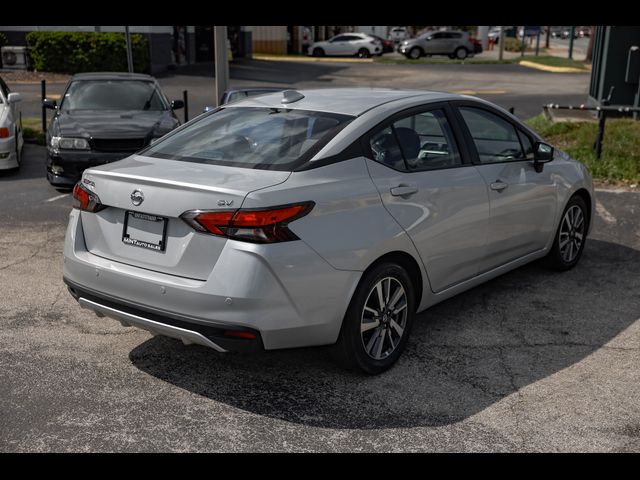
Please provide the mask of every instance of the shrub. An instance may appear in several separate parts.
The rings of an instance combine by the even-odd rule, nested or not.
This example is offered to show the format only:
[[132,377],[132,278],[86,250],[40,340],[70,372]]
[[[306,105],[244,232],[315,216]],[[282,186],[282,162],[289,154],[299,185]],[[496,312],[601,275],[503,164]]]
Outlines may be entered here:
[[520,52],[522,47],[522,41],[515,38],[509,37],[505,37],[504,40],[504,50],[511,52]]
[[[31,49],[32,66],[39,71],[44,71],[66,73],[76,73],[92,71],[128,71],[125,33],[90,32],[31,32],[26,35],[27,44]],[[149,73],[149,56],[148,41],[142,34],[131,34],[131,40],[134,71]]]

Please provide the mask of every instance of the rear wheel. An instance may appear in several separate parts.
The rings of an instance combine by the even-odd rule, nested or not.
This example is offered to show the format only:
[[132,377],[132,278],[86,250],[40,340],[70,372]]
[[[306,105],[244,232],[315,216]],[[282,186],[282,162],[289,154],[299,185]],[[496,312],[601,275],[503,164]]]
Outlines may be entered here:
[[358,50],[357,55],[360,58],[368,58],[372,55],[371,54],[369,50],[365,48],[360,48],[362,49]]
[[551,250],[545,259],[545,263],[551,268],[562,271],[572,268],[577,264],[581,257],[585,245],[589,219],[587,215],[588,210],[585,202],[583,198],[576,195],[571,198],[564,210],[558,230]]
[[454,54],[457,59],[462,59],[460,60],[467,58],[467,57],[469,53],[466,48],[462,47],[460,47],[455,50]]
[[339,339],[334,348],[337,359],[347,368],[362,371],[369,374],[379,374],[390,368],[398,359],[405,347],[412,325],[415,313],[415,293],[409,276],[404,268],[394,263],[383,263],[368,271],[362,279],[352,299],[344,319]]
[[322,49],[323,48],[317,47],[313,49],[313,56],[316,57],[323,57],[325,54],[324,50]]

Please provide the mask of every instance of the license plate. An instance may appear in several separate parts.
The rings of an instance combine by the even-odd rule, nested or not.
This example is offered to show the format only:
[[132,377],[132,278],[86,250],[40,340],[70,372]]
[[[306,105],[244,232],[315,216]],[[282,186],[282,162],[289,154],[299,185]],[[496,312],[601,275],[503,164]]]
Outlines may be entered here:
[[138,212],[126,211],[125,216],[122,242],[126,244],[156,251],[161,252],[165,252],[166,242],[166,234],[168,218]]

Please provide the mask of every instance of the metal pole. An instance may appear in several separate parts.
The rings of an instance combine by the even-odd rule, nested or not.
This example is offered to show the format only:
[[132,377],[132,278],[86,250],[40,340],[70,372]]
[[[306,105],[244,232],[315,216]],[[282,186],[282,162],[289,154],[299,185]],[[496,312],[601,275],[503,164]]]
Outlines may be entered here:
[[573,58],[573,48],[574,42],[575,26],[571,26],[570,33],[570,37],[568,58],[571,59]]
[[606,116],[606,111],[603,110],[599,112],[599,119],[598,130],[595,145],[596,159],[601,159],[602,146],[605,128]]
[[539,30],[538,32],[536,41],[535,56],[538,56],[539,54],[540,39],[541,33]]
[[129,28],[128,26],[125,26],[125,35],[127,54],[128,70],[129,74],[134,72],[133,65],[132,53],[131,44],[131,39],[130,35]]
[[218,106],[223,94],[226,90],[229,82],[229,68],[226,42],[227,42],[227,26],[214,26],[214,44],[215,66],[215,105]]
[[521,56],[524,56],[525,52],[526,45],[525,44],[525,40],[526,34],[525,36],[526,31],[526,27],[524,26],[523,25],[523,30],[521,48]]
[[499,60],[503,60],[504,46],[504,26],[500,26],[499,46]]
[[183,90],[184,113],[184,123],[188,122],[189,118],[188,103],[188,94],[187,90]]
[[[46,109],[43,102],[42,104],[42,131],[46,133],[47,127],[46,129],[47,114]],[[44,80],[41,80],[41,93],[42,103],[46,98],[46,80],[42,79]]]

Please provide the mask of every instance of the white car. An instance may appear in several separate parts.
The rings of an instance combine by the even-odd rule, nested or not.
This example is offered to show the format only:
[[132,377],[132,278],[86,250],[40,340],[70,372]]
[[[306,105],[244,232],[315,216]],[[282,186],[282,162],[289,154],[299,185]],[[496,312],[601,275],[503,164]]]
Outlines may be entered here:
[[322,41],[313,43],[308,50],[308,54],[314,56],[319,57],[327,55],[334,56],[357,56],[361,58],[368,58],[374,55],[378,55],[382,54],[382,45],[380,41],[364,33],[347,33],[340,34],[326,41]]
[[406,40],[410,37],[408,29],[405,27],[395,27],[390,30],[388,39],[396,43]]
[[0,170],[18,168],[20,165],[23,140],[21,118],[20,110],[17,105],[21,100],[21,95],[18,93],[11,93],[5,82],[0,77]]

